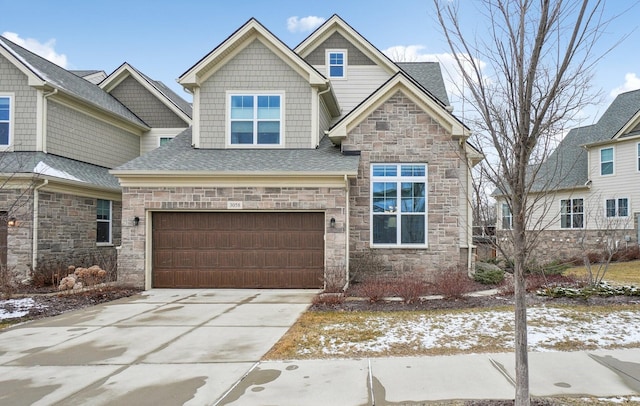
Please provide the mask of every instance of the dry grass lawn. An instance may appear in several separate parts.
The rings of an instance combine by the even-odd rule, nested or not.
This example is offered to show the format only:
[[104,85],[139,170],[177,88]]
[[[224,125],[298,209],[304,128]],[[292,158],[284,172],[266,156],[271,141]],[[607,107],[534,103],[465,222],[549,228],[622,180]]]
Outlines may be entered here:
[[[615,284],[640,286],[640,261],[631,261],[629,262],[610,263],[608,268],[603,279],[610,283]],[[569,275],[573,275],[580,278],[585,278],[587,275],[587,269],[583,266],[569,268],[564,274]],[[594,264],[592,267],[595,273],[598,269],[598,264]]]

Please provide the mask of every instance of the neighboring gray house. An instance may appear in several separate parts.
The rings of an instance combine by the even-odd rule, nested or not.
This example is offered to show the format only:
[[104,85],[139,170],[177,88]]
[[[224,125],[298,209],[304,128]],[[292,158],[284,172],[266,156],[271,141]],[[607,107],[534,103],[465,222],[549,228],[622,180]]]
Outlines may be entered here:
[[178,78],[179,83],[193,94],[193,124],[170,142],[111,170],[122,186],[122,223],[129,225],[137,218],[140,225],[122,227],[122,244],[118,257],[118,280],[142,287],[221,287],[318,288],[325,283],[346,285],[350,260],[373,251],[382,257],[393,270],[429,279],[435,271],[453,266],[470,267],[473,260],[471,226],[470,169],[483,157],[466,142],[469,131],[451,112],[439,67],[436,63],[395,64],[335,14],[293,50],[252,18]]
[[[26,277],[28,270],[50,260],[59,261],[61,265],[88,254],[115,257],[115,247],[120,244],[122,228],[134,226],[131,221],[121,222],[122,196],[118,180],[108,171],[137,157],[155,143],[159,144],[161,136],[171,138],[191,125],[191,106],[158,82],[154,82],[126,64],[108,77],[101,71],[67,71],[0,36],[0,185],[0,264]],[[136,99],[127,98],[128,89],[137,89]],[[156,122],[153,117],[162,115],[164,121]]]
[[[596,124],[572,129],[540,168],[539,175],[529,201],[536,201],[528,229],[540,231],[538,250],[533,254],[543,261],[560,257],[567,258],[580,255],[587,250],[603,249],[603,244],[620,248],[638,244],[640,237],[639,219],[640,213],[640,89],[618,95]],[[512,225],[511,212],[503,199],[498,196],[498,234],[505,239]],[[554,252],[554,258],[549,257],[550,252]]]

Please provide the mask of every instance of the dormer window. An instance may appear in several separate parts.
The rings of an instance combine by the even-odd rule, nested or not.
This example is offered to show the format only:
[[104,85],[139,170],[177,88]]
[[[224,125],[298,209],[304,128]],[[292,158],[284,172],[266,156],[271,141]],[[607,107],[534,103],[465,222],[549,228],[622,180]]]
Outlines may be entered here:
[[327,60],[328,74],[330,78],[346,78],[346,50],[327,50]]
[[275,146],[282,144],[282,95],[278,94],[229,94],[229,100],[230,110],[229,114],[230,120],[229,124],[230,132],[229,144],[233,146],[254,146],[258,145]]

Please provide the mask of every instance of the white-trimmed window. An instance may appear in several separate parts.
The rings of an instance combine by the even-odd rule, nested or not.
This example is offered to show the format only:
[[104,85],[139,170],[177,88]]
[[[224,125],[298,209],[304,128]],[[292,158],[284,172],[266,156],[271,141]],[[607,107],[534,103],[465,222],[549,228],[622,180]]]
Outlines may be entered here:
[[327,73],[330,78],[346,78],[347,54],[346,50],[326,50],[327,68]]
[[611,199],[606,199],[605,204],[605,212],[607,218],[620,217],[629,217],[629,198],[613,198]]
[[12,124],[12,104],[13,100],[12,96],[0,94],[0,147],[5,147],[9,146],[11,142]]
[[581,197],[576,199],[564,199],[560,201],[561,205],[561,228],[584,228],[584,201]]
[[501,206],[502,211],[501,213],[502,225],[502,229],[507,230],[508,230],[512,229],[513,225],[513,218],[511,210],[508,204],[506,203],[502,203],[502,208]]
[[173,138],[174,137],[166,137],[164,136],[159,138],[159,146],[162,146],[170,142]]
[[96,211],[97,215],[97,225],[96,242],[99,244],[112,244],[112,202],[109,200],[97,199],[97,207]]
[[427,243],[427,164],[371,164],[371,241],[373,247],[425,247]]
[[229,94],[229,144],[235,146],[254,146],[259,145],[270,146],[277,146],[283,143],[282,135],[283,99],[283,94]]
[[600,169],[601,175],[610,175],[614,174],[614,150],[612,146],[608,148],[604,148],[600,149]]

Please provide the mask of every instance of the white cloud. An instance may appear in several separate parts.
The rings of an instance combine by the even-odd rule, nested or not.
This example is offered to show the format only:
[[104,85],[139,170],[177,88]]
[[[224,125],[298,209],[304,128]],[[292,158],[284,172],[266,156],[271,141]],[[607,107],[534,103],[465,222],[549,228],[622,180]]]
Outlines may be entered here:
[[625,83],[621,86],[614,89],[610,92],[610,96],[613,97],[617,96],[618,94],[633,90],[640,89],[640,78],[634,73],[627,73],[625,76]]
[[51,39],[43,43],[42,43],[35,39],[31,38],[22,39],[17,33],[9,32],[3,32],[1,35],[13,42],[46,59],[64,68],[67,68],[67,59],[66,55],[57,53],[54,48],[55,48],[56,39]]
[[300,18],[297,16],[292,16],[287,19],[287,30],[293,33],[298,32],[306,32],[311,31],[322,24],[325,20],[324,18],[315,16],[309,16]]

